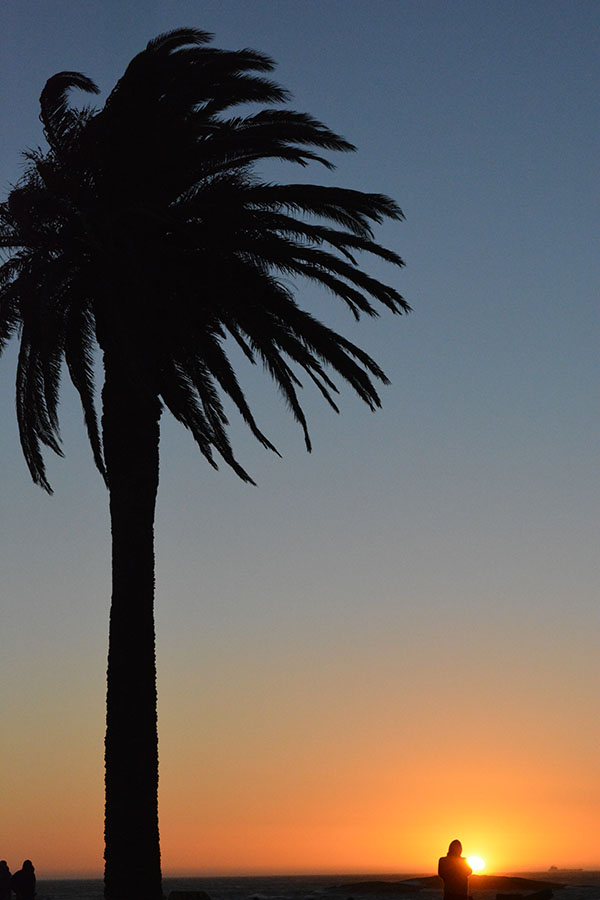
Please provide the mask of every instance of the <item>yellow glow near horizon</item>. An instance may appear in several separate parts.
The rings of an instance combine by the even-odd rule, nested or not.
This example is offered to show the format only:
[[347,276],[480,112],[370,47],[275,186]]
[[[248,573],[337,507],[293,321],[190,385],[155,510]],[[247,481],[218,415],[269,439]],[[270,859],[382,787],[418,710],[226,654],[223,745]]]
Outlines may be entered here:
[[485,861],[481,857],[477,856],[470,856],[466,858],[468,863],[474,872],[478,872],[482,871],[485,867]]

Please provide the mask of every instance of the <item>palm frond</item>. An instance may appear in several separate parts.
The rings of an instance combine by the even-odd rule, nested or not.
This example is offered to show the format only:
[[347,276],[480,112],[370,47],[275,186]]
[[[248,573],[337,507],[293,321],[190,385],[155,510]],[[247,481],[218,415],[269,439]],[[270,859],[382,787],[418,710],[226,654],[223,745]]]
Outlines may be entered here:
[[258,146],[268,146],[269,142],[285,143],[308,144],[336,152],[352,152],[356,150],[355,146],[328,128],[318,120],[308,114],[289,110],[280,110],[266,109],[247,117],[237,117],[220,121],[217,135],[225,137],[230,141],[236,140],[252,145],[255,141]]
[[21,268],[21,262],[18,258],[12,257],[2,264],[0,268],[0,356],[12,336],[18,331],[20,324],[19,299],[18,284],[15,280]]
[[343,254],[353,265],[358,265],[355,258],[349,249],[367,252],[379,257],[387,262],[400,267],[404,266],[404,262],[397,252],[366,239],[353,234],[316,223],[298,219],[280,212],[276,212],[269,210],[262,216],[256,218],[257,229],[291,238],[305,240],[308,245],[320,245],[326,242]]
[[170,53],[182,46],[189,45],[202,45],[208,43],[213,39],[214,35],[209,32],[191,28],[179,28],[162,33],[149,41],[145,50],[152,52],[166,52]]
[[302,387],[301,383],[275,346],[267,342],[262,342],[254,337],[251,342],[280,391],[293,417],[300,425],[304,435],[305,447],[308,452],[312,452],[312,444],[305,415],[297,396],[296,387]]
[[96,466],[106,483],[107,476],[103,453],[95,401],[94,368],[93,350],[94,346],[94,324],[92,312],[81,305],[69,317],[65,338],[65,358],[71,380],[79,395],[82,407],[86,429]]
[[245,74],[232,73],[222,79],[220,83],[212,85],[209,99],[203,104],[202,111],[205,116],[214,116],[235,105],[246,103],[283,103],[289,99],[289,92],[272,80],[256,76],[249,76]]
[[[181,369],[176,363],[163,370],[161,385],[161,396],[174,417],[190,430],[203,455],[214,468],[218,468],[212,453],[213,447],[218,451],[225,461],[243,481],[254,484],[253,480],[234,458],[224,427],[227,423],[218,413],[208,400],[209,385],[205,382],[203,386],[203,396],[199,397],[190,378]],[[203,411],[201,400],[205,404]],[[206,411],[208,407],[209,413],[208,417]]]
[[328,219],[348,229],[354,234],[369,240],[374,237],[370,221],[380,224],[387,218],[400,221],[404,218],[402,211],[394,201],[384,195],[378,194],[370,194],[344,188],[307,184],[288,184],[282,185],[263,184],[248,186],[246,202],[259,206],[276,207],[304,214],[311,214]]
[[64,71],[57,74],[48,79],[40,97],[40,119],[43,125],[46,138],[53,149],[60,149],[64,143],[66,135],[76,119],[68,105],[68,91],[75,87],[88,93],[99,94],[99,89],[91,79],[79,72]]
[[22,448],[33,481],[49,493],[53,493],[46,476],[40,442],[50,447],[58,455],[63,455],[58,443],[59,435],[52,426],[45,402],[45,383],[39,360],[32,345],[29,334],[23,329],[17,369],[17,417]]

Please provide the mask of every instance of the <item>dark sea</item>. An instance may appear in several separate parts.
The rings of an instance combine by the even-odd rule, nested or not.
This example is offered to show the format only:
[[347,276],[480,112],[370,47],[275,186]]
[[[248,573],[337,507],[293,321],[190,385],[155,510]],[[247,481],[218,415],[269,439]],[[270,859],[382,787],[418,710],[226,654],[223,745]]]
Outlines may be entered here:
[[[328,888],[346,882],[361,880],[361,876],[273,876],[205,877],[175,878],[163,877],[163,892],[166,899],[172,891],[205,891],[214,900],[341,900],[335,891],[329,896]],[[37,880],[37,900],[103,900],[103,884],[101,879],[85,880]],[[143,898],[132,898],[132,900],[143,900]]]
[[[381,896],[353,897],[352,883],[377,880],[390,881],[403,880],[415,877],[414,873],[390,875],[344,875],[207,877],[184,878],[163,878],[163,892],[167,900],[171,891],[206,891],[212,900],[351,900],[381,900]],[[600,872],[573,872],[552,874],[520,872],[520,876],[566,882],[566,886],[554,889],[554,900],[600,900]],[[103,887],[101,879],[81,880],[51,880],[37,879],[37,900],[103,900]],[[385,900],[441,900],[442,890],[422,889],[410,893],[388,894]],[[473,895],[474,900],[495,900],[496,891],[475,891]],[[349,890],[331,890],[338,885],[347,885]],[[130,900],[144,900],[138,897]]]

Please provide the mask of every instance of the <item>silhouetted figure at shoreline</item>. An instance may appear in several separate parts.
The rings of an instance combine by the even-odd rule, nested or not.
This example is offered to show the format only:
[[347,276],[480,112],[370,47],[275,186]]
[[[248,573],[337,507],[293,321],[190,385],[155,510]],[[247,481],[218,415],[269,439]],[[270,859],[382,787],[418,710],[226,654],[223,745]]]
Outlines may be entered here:
[[462,843],[458,840],[454,840],[450,843],[447,855],[439,859],[438,868],[438,873],[444,882],[444,900],[468,900],[468,878],[472,871],[466,860],[462,855]]
[[16,900],[34,900],[36,892],[35,893],[36,881],[34,867],[30,860],[25,860],[21,869],[12,876],[11,883],[11,887],[16,896]]
[[6,860],[0,860],[0,900],[10,900],[12,888],[11,887],[11,874],[8,866]]

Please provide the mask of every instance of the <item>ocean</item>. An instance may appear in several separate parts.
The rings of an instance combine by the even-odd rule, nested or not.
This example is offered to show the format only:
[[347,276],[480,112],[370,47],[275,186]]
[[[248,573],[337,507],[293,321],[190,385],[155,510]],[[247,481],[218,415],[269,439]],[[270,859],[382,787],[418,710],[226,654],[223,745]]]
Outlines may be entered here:
[[[212,900],[348,900],[353,897],[352,883],[377,880],[392,881],[407,879],[415,875],[371,875],[360,875],[267,876],[163,878],[163,891],[166,899],[171,891],[206,891]],[[554,889],[554,900],[600,900],[600,872],[539,873],[518,873],[525,877],[566,882],[566,887]],[[103,900],[102,879],[86,879],[51,880],[37,879],[37,900]],[[386,900],[434,900],[441,900],[441,890],[422,889],[413,893],[387,896]],[[496,891],[477,891],[473,893],[474,900],[495,900]],[[332,891],[333,887],[348,884],[348,891]],[[377,896],[372,894],[364,900],[378,900]]]
[[[170,891],[206,891],[212,900],[327,900],[327,891],[329,887],[348,881],[359,880],[353,876],[275,876],[203,877],[177,878],[163,877],[163,894],[168,899]],[[81,879],[49,880],[37,879],[37,900],[103,900],[103,883],[101,879]],[[338,900],[337,896],[333,896],[330,900]]]

